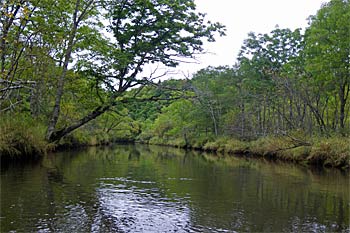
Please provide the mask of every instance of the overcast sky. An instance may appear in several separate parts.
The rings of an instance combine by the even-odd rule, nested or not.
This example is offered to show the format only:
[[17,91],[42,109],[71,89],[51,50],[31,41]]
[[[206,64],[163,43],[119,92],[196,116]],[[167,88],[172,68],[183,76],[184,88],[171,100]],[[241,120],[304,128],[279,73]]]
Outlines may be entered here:
[[213,22],[219,22],[225,25],[227,30],[227,36],[221,38],[217,38],[216,42],[205,44],[205,49],[208,53],[198,57],[200,64],[182,64],[176,68],[188,75],[208,66],[214,66],[227,65],[231,66],[236,62],[236,58],[244,39],[246,39],[249,32],[262,33],[267,33],[273,30],[277,24],[281,28],[288,28],[293,29],[300,28],[304,28],[308,26],[307,18],[311,15],[315,15],[317,11],[321,7],[322,3],[329,2],[328,0],[195,0],[199,12],[207,13],[207,18]]

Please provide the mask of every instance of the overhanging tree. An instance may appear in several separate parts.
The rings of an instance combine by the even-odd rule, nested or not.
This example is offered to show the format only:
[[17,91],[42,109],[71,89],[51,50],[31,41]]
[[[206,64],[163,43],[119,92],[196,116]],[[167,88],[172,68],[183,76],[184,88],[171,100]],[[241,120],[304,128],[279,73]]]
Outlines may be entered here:
[[[213,23],[205,20],[205,14],[198,13],[193,0],[113,0],[105,2],[107,16],[110,22],[109,29],[113,36],[109,43],[100,44],[82,56],[78,65],[79,70],[96,82],[97,89],[104,92],[104,98],[100,98],[101,104],[84,117],[68,126],[63,128],[51,127],[48,137],[48,141],[55,141],[99,116],[119,103],[139,100],[136,95],[127,98],[126,91],[132,87],[146,85],[153,83],[154,77],[139,77],[146,63],[161,63],[166,66],[175,67],[185,58],[192,58],[194,54],[203,52],[203,39],[213,42],[215,34],[224,35],[224,26],[218,23]],[[156,100],[155,96],[149,99]]]
[[[72,55],[77,47],[76,45],[78,41],[79,29],[87,25],[92,16],[97,14],[95,5],[97,1],[93,0],[77,0],[72,2],[66,2],[66,6],[68,5],[69,11],[65,12],[68,17],[68,23],[66,39],[62,40],[64,41],[61,52],[61,57],[59,61],[59,65],[62,70],[57,79],[57,86],[55,98],[54,105],[51,116],[49,120],[46,138],[50,141],[55,137],[56,125],[60,116],[61,100],[64,93],[64,87],[69,64],[72,58]],[[63,11],[63,8],[59,8],[58,11]],[[62,6],[65,2],[61,2]]]

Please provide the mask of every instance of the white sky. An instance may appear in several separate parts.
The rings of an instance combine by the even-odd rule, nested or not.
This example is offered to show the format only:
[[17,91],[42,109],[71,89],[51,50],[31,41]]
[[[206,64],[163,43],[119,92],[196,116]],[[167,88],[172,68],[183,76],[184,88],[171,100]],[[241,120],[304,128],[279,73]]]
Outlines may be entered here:
[[[199,12],[207,13],[207,19],[213,22],[219,22],[225,25],[227,30],[225,37],[217,38],[216,42],[210,43],[206,43],[204,47],[209,53],[198,56],[199,64],[181,64],[176,69],[188,75],[192,74],[201,69],[210,66],[214,66],[227,65],[232,66],[235,62],[240,48],[243,44],[243,40],[246,39],[249,32],[262,33],[268,33],[274,29],[277,24],[281,28],[289,28],[293,30],[297,28],[304,28],[308,26],[307,18],[311,15],[315,15],[320,8],[322,4],[330,0],[195,0]],[[183,78],[183,75],[176,75],[177,78]]]

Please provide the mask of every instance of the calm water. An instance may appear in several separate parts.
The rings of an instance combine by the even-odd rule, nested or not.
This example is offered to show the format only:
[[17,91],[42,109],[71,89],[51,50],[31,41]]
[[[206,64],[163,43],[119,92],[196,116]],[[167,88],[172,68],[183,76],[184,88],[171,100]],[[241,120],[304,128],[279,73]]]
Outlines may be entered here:
[[137,145],[117,145],[111,148],[91,148],[86,150],[49,155],[39,162],[25,165],[1,165],[1,213],[0,220],[1,232],[264,232],[349,232],[349,174],[336,170],[316,171],[288,164],[277,164],[255,159],[247,159],[231,157],[221,157],[195,152],[187,152],[172,148]]

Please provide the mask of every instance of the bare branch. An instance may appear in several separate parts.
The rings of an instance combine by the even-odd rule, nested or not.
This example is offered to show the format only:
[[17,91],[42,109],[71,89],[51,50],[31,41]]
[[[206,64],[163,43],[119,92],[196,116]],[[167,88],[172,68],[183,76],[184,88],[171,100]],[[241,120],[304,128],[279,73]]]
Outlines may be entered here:
[[9,110],[14,109],[15,106],[23,102],[23,100],[20,100],[14,103],[11,102],[10,106],[6,108],[0,110],[0,112],[5,112]]

